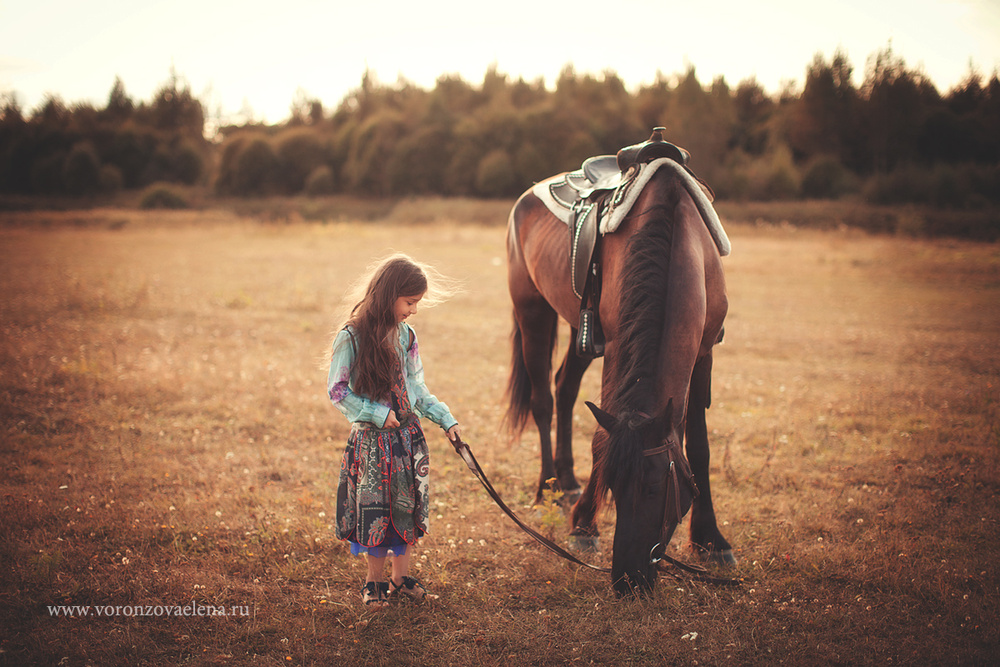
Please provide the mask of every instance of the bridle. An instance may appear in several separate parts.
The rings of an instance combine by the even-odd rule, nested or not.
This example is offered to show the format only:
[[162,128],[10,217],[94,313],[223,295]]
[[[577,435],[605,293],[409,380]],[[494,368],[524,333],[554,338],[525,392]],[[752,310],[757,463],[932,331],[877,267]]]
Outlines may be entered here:
[[685,570],[685,565],[679,563],[665,554],[668,532],[680,522],[686,514],[690,506],[685,507],[681,498],[680,486],[683,481],[690,489],[692,501],[697,498],[700,492],[695,481],[693,473],[679,443],[667,436],[659,446],[644,450],[644,456],[649,457],[666,454],[669,460],[668,479],[668,497],[666,497],[661,532],[661,540],[650,551],[650,565],[665,560]]

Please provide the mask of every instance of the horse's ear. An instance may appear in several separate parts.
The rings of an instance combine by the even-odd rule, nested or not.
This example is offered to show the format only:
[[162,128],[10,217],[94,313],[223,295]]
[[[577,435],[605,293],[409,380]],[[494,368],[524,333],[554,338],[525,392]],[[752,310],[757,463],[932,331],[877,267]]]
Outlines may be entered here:
[[591,402],[587,401],[585,403],[593,414],[599,425],[609,432],[615,428],[617,424],[617,419],[610,414],[602,410]]

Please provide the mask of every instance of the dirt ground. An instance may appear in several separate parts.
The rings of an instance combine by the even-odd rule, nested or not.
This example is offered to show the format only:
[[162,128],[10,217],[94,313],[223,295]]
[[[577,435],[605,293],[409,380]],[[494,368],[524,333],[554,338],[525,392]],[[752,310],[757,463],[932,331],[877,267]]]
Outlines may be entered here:
[[[77,665],[780,664],[994,664],[999,656],[998,502],[1000,443],[1000,252],[998,245],[909,239],[726,221],[735,250],[725,261],[731,306],[724,344],[717,348],[709,425],[713,443],[713,491],[722,529],[737,550],[739,587],[727,588],[664,576],[647,602],[618,600],[606,576],[573,566],[541,550],[499,512],[435,427],[425,423],[432,454],[432,529],[419,547],[415,572],[439,599],[372,612],[359,601],[364,568],[333,535],[334,495],[348,424],[325,398],[323,359],[348,285],[370,261],[393,250],[408,252],[464,283],[461,294],[414,317],[431,391],[450,404],[477,456],[505,499],[540,529],[566,541],[564,516],[529,507],[538,473],[535,432],[512,442],[500,429],[509,352],[510,310],[505,281],[503,228],[451,220],[273,224],[215,211],[150,213],[110,210],[0,215],[0,462],[0,663]],[[575,419],[576,467],[581,480],[589,477],[589,441],[596,425],[581,403],[599,396],[599,363],[585,379]],[[594,562],[608,564],[614,508],[601,518],[605,549]],[[670,548],[675,557],[692,560],[681,530]]]

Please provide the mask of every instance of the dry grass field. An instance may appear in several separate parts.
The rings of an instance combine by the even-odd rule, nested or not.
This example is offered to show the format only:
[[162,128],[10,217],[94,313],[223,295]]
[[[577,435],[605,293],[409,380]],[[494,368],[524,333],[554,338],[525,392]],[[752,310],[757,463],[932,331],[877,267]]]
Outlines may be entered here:
[[[346,286],[372,258],[403,250],[463,281],[464,293],[415,317],[430,388],[453,408],[475,453],[505,499],[541,528],[565,540],[566,524],[528,507],[538,471],[534,432],[513,443],[500,430],[511,321],[504,266],[503,206],[497,204],[492,225],[468,224],[460,206],[435,215],[395,212],[381,223],[352,221],[273,223],[217,211],[145,212],[122,210],[0,214],[0,665],[630,665],[995,664],[1000,657],[1000,501],[1000,246],[752,225],[730,214],[726,221],[735,249],[726,262],[731,304],[724,343],[717,351],[712,411],[714,492],[720,520],[740,559],[737,588],[663,577],[647,602],[616,600],[606,576],[576,567],[542,551],[499,512],[438,430],[426,423],[432,455],[432,525],[415,562],[416,573],[440,599],[372,611],[359,601],[365,567],[333,535],[335,488],[348,425],[326,398],[322,361]],[[580,404],[575,438],[579,476],[589,476],[589,439],[595,424]],[[598,372],[586,377],[580,400],[598,396]],[[613,508],[601,519],[607,548],[613,531]],[[691,560],[680,534],[671,546],[673,555]]]

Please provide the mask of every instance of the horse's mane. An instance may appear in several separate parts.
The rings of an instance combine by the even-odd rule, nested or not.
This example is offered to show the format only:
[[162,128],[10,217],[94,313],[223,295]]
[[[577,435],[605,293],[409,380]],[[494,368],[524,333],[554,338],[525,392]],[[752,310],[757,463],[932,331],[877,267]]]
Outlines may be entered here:
[[619,363],[610,393],[611,405],[601,407],[618,417],[618,425],[596,452],[595,468],[598,473],[598,497],[622,488],[624,484],[638,480],[644,440],[642,432],[651,427],[658,382],[657,373],[662,334],[665,322],[670,258],[673,231],[672,202],[661,202],[644,210],[641,214],[650,218],[630,239],[627,247],[628,259],[622,278],[618,337],[620,348]]

